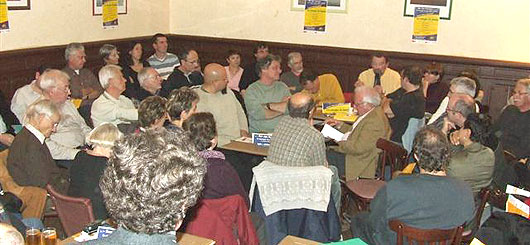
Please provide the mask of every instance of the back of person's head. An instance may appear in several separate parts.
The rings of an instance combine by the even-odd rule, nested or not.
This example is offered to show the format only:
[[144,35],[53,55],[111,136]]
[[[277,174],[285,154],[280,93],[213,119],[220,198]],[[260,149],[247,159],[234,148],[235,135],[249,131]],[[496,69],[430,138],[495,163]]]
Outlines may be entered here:
[[156,34],[152,36],[151,41],[152,44],[156,44],[158,42],[158,38],[165,37],[167,40],[167,36],[161,33],[156,33]]
[[281,57],[276,55],[270,54],[265,57],[265,58],[257,60],[256,67],[256,73],[257,71],[258,75],[261,75],[261,71],[264,70],[268,69],[270,65],[271,65],[273,61],[276,61],[281,63]]
[[140,103],[138,110],[138,118],[139,126],[144,128],[148,128],[152,125],[158,120],[163,119],[166,115],[166,107],[167,99],[159,96],[149,96]]
[[461,93],[466,94],[474,98],[476,94],[476,82],[473,80],[467,77],[455,77],[457,78],[452,79],[450,83],[450,84],[454,89],[453,93]]
[[182,128],[190,133],[192,141],[200,152],[209,148],[212,146],[211,140],[217,136],[216,124],[214,118],[212,114],[208,112],[200,112],[192,115],[183,122]]
[[300,79],[299,80],[301,85],[304,86],[309,82],[311,82],[315,81],[318,76],[317,75],[317,74],[312,71],[308,69],[304,69],[300,75]]
[[491,141],[490,135],[490,128],[491,122],[489,117],[485,114],[471,113],[466,118],[463,128],[471,130],[470,138],[473,142],[477,142],[483,145],[489,145]]
[[60,70],[56,69],[47,69],[42,73],[41,74],[39,79],[40,81],[39,86],[42,90],[46,92],[51,90],[57,87],[58,83],[58,80],[64,80],[69,81],[70,79],[69,75],[66,73]]
[[75,42],[73,43],[68,44],[65,50],[65,60],[68,61],[70,57],[70,56],[79,51],[83,51],[85,50],[83,45],[80,43]]
[[4,223],[0,223],[0,245],[24,245],[24,239],[22,235],[12,226],[8,224]]
[[99,81],[103,89],[107,89],[109,86],[110,79],[115,78],[120,74],[122,68],[119,66],[110,64],[103,67],[102,67],[98,73]]
[[402,78],[407,78],[411,84],[416,85],[421,85],[422,80],[424,75],[421,68],[417,66],[407,66],[403,68],[401,74],[404,77]]
[[60,115],[59,109],[57,107],[51,100],[45,99],[40,99],[42,100],[38,100],[30,105],[27,109],[25,113],[24,120],[24,124],[28,124],[34,122],[38,122],[35,120],[38,120],[41,115],[43,115],[49,118],[51,118],[55,115]]
[[189,143],[190,139],[187,133],[179,130],[174,131],[161,128],[156,130],[149,130],[135,134],[127,135],[116,142],[107,167],[101,179],[100,184],[105,203],[110,215],[119,226],[136,233],[151,234],[163,234],[178,229],[177,225],[184,219],[187,209],[195,204],[201,193],[203,186],[203,179],[206,172],[205,160],[199,156],[195,146]]
[[196,92],[191,89],[187,87],[182,87],[178,89],[174,89],[170,94],[166,106],[166,110],[172,121],[173,120],[180,120],[181,112],[191,110],[193,106],[193,102],[198,101],[199,97]]
[[361,102],[370,104],[375,107],[380,105],[381,103],[381,96],[373,87],[363,86],[355,87],[354,94],[358,94],[362,95],[362,99]]
[[44,65],[40,65],[37,69],[36,72],[40,73],[38,74],[40,75],[45,74],[43,73],[49,70],[53,68],[52,67],[46,64],[42,64]]
[[301,118],[308,119],[312,111],[315,107],[316,102],[308,95],[306,94],[298,93],[294,95],[289,99],[288,104],[289,115],[294,118]]
[[440,171],[445,171],[448,164],[450,160],[450,147],[448,142],[447,137],[442,131],[431,126],[428,126],[421,129],[417,133],[415,137],[413,147],[418,164],[419,167],[427,172]]
[[86,137],[86,143],[91,146],[96,147],[96,146],[109,149],[113,147],[115,142],[120,139],[123,135],[116,126],[110,123],[103,123],[89,132]]
[[476,72],[476,71],[469,69],[468,69],[459,73],[457,77],[466,77],[471,79],[476,82],[475,83],[476,87],[475,88],[475,95],[472,97],[476,98],[478,95],[479,90],[481,90],[481,86],[480,81]]

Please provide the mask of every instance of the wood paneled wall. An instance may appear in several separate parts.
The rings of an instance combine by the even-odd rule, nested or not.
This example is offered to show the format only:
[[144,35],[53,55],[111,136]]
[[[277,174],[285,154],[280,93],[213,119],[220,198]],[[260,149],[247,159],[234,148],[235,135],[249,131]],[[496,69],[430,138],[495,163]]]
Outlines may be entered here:
[[[444,81],[448,81],[455,77],[458,73],[466,69],[476,70],[485,93],[484,104],[489,106],[491,116],[496,118],[507,99],[516,79],[530,76],[530,63],[524,63],[446,56],[391,52],[382,52],[389,57],[390,67],[398,71],[406,65],[417,65],[422,67],[430,62],[435,61],[444,65],[445,71]],[[360,73],[369,67],[371,50],[364,50],[270,42],[268,47],[272,53],[279,55],[284,59],[282,66],[283,70],[288,70],[286,63],[287,54],[292,51],[301,52],[304,58],[304,66],[320,73],[333,73],[338,77],[345,92],[353,90],[353,85]],[[65,45],[58,46],[0,52],[0,86],[4,94],[10,99],[16,89],[31,81],[37,68],[42,64],[47,64],[53,67],[60,68],[64,66],[64,51]],[[238,49],[242,54],[242,63],[246,64],[253,60],[252,50],[256,42],[251,40],[242,40],[180,35],[169,35],[169,51],[175,53],[182,47],[189,47],[198,50],[202,66],[212,62],[220,63],[226,65],[225,57],[228,49]],[[131,38],[85,43],[87,58],[86,67],[94,70],[101,66],[102,62],[98,55],[99,48],[105,43],[115,44],[121,50],[123,55],[130,41],[139,39],[144,45],[144,53],[149,54],[153,52],[149,36]]]

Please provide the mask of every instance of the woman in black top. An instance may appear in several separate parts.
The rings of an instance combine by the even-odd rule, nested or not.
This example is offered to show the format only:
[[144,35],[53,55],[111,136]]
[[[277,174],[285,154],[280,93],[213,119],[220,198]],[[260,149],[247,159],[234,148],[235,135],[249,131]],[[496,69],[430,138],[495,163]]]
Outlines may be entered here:
[[137,92],[140,87],[138,79],[138,73],[144,68],[150,66],[148,62],[144,59],[143,54],[143,48],[141,43],[137,41],[131,41],[125,53],[124,51],[124,58],[122,64],[122,72],[124,77],[127,81],[126,85],[126,89],[124,95],[130,98],[137,98]]
[[106,219],[108,214],[103,201],[103,197],[99,185],[99,181],[107,165],[107,161],[111,153],[111,149],[116,141],[122,136],[117,127],[109,123],[104,123],[91,131],[87,137],[87,144],[91,145],[93,149],[85,151],[80,151],[76,156],[70,170],[71,183],[68,192],[68,196],[89,198],[91,200],[95,219]]

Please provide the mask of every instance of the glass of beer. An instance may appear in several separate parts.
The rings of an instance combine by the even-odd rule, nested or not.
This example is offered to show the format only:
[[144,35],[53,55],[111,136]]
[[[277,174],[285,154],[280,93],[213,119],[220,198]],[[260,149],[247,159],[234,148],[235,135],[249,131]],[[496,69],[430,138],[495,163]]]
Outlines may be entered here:
[[40,245],[41,243],[41,233],[39,229],[31,227],[28,227],[26,230],[26,245]]
[[57,233],[55,228],[51,227],[48,227],[44,229],[42,233],[43,240],[43,244],[46,245],[56,245],[57,243]]

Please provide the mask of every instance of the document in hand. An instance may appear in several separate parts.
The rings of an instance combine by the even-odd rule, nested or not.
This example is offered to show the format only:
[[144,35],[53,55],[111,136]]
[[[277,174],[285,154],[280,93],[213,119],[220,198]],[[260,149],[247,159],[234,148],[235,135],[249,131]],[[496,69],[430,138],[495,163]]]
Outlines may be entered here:
[[344,134],[339,131],[331,126],[327,124],[325,124],[321,132],[324,136],[332,139],[336,141],[341,141],[344,135]]

